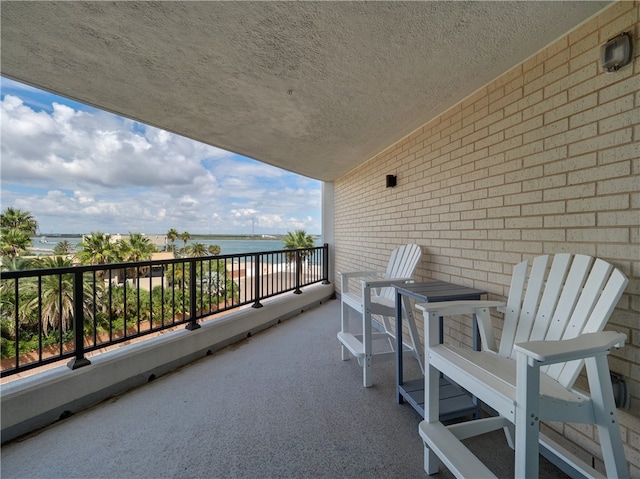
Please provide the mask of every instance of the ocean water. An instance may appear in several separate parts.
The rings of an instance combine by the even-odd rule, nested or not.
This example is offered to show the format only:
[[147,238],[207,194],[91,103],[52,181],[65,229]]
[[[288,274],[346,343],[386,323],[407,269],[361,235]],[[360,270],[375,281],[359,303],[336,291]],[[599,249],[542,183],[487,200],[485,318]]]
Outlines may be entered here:
[[[202,243],[206,246],[215,244],[221,247],[220,255],[237,254],[280,250],[284,249],[284,241],[277,239],[235,240],[214,240],[199,239],[195,240],[191,240],[186,244]],[[82,237],[67,237],[61,238],[53,236],[37,237],[31,238],[32,242],[32,251],[38,255],[47,254],[51,252],[58,242],[66,240],[75,248],[82,239]],[[185,243],[181,240],[175,240],[176,249],[182,248]],[[316,246],[321,246],[322,242],[319,238],[316,242]]]

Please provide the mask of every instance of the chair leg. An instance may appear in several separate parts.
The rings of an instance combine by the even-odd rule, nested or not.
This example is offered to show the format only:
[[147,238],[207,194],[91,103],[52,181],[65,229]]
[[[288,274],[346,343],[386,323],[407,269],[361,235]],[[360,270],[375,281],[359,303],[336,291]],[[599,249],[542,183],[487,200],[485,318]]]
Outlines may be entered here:
[[516,402],[516,415],[515,434],[516,438],[515,449],[515,477],[538,477],[539,471],[539,402],[540,380],[540,368],[536,365],[527,365],[527,356],[518,352],[517,357]]
[[503,429],[508,446],[512,449],[515,450],[515,444],[514,440],[515,434],[515,429],[512,423],[508,425],[503,428]]
[[372,365],[373,359],[372,346],[372,323],[371,288],[368,286],[364,286],[362,292],[362,302],[363,308],[362,315],[363,323],[362,327],[363,331],[363,350],[364,354],[363,363],[363,383],[364,387],[369,387],[373,385],[372,376]]
[[[342,302],[341,307],[341,332],[345,333],[349,331],[349,307],[346,303]],[[342,344],[341,351],[341,359],[344,361],[350,359],[350,354],[347,348]]]
[[424,469],[427,474],[430,475],[438,473],[439,469],[439,465],[440,463],[438,458],[434,452],[430,449],[423,442],[424,450]]
[[373,386],[372,371],[372,358],[370,354],[365,355],[363,363],[363,386],[366,388]]
[[347,348],[343,345],[341,348],[341,358],[344,362],[345,361],[350,359],[350,354]]
[[592,403],[602,451],[607,477],[628,478],[629,476],[617,415],[607,359],[604,355],[585,360],[592,399]]
[[[439,378],[440,374],[438,370],[428,365],[425,370],[425,422],[431,423],[439,421]],[[436,454],[424,443],[424,470],[429,475],[437,473],[439,469],[440,462]]]
[[[424,410],[425,414],[424,418],[425,422],[431,423],[439,421],[439,389],[440,371],[426,363],[424,370],[425,374],[425,393]],[[425,314],[425,343],[424,357],[429,358],[429,346],[434,346],[438,344],[439,340],[439,318],[431,312],[429,315]],[[440,462],[437,456],[432,450],[427,447],[425,442],[424,447],[424,469],[427,474],[434,474],[438,472]]]
[[372,321],[370,309],[365,306],[363,314],[363,348],[364,352],[363,365],[363,383],[364,387],[370,387],[373,383],[373,377],[372,364],[373,360],[372,347]]
[[394,329],[392,327],[392,320],[395,319],[391,316],[379,315],[380,321],[384,329],[384,331],[387,335],[387,340],[389,347],[391,351],[395,351],[396,349]]

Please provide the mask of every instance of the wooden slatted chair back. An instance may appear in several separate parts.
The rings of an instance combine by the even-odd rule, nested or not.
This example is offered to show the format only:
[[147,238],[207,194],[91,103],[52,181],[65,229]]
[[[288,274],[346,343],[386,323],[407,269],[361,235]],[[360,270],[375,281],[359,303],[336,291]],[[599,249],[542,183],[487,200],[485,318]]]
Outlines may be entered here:
[[[620,271],[605,261],[584,255],[556,254],[552,261],[549,255],[535,257],[528,276],[528,261],[515,265],[506,307],[504,327],[499,350],[500,355],[515,358],[513,344],[527,341],[571,339],[585,333],[602,331],[629,281]],[[568,388],[573,385],[583,365],[583,361],[573,361],[546,367],[543,371]]]
[[[404,278],[413,278],[414,273],[421,256],[421,247],[415,244],[407,244],[394,249],[391,254],[385,274],[385,279]],[[387,300],[395,301],[395,289],[392,287],[385,287],[380,290],[377,296]]]

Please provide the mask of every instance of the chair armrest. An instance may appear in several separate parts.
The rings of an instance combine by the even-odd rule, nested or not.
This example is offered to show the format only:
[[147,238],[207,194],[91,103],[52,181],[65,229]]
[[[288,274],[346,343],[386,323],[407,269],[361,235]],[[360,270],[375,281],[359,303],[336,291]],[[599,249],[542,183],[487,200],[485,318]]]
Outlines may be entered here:
[[475,315],[479,332],[481,337],[482,350],[496,352],[497,350],[489,308],[498,307],[505,303],[498,301],[476,300],[462,300],[460,301],[448,301],[428,303],[420,303],[416,304],[417,309],[422,310],[426,321],[427,317],[432,318],[461,315]]
[[338,273],[341,279],[341,293],[349,293],[349,280],[352,278],[364,278],[371,277],[375,278],[377,277],[381,278],[385,274],[378,271],[367,270],[369,271],[358,271],[343,273]]
[[392,279],[368,280],[361,280],[363,287],[376,288],[386,287],[391,286],[394,284],[403,283],[414,281],[414,278],[390,278]]
[[587,333],[573,339],[552,341],[534,341],[519,343],[514,345],[515,350],[525,355],[530,362],[535,361],[546,364],[551,364],[596,356],[600,354],[605,354],[613,347],[623,347],[627,338],[625,334],[613,331],[603,331],[594,333]]
[[383,277],[385,274],[379,271],[367,270],[369,271],[359,271],[343,273],[338,272],[339,276],[346,279],[352,278],[363,277],[372,277],[370,276],[379,277]]
[[474,314],[478,308],[479,309],[503,306],[506,303],[498,301],[476,300],[468,300],[464,301],[448,301],[428,303],[417,303],[415,307],[424,312],[433,313],[438,313],[439,316],[450,316],[455,315]]

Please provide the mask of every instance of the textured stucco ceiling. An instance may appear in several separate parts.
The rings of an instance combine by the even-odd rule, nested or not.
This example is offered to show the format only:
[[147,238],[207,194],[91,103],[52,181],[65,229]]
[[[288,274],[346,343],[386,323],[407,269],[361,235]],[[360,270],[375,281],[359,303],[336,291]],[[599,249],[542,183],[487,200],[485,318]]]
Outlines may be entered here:
[[231,151],[314,178],[330,181],[338,178],[554,40],[610,3],[601,1],[535,2],[140,2],[37,2],[1,1],[1,71],[2,75]]

